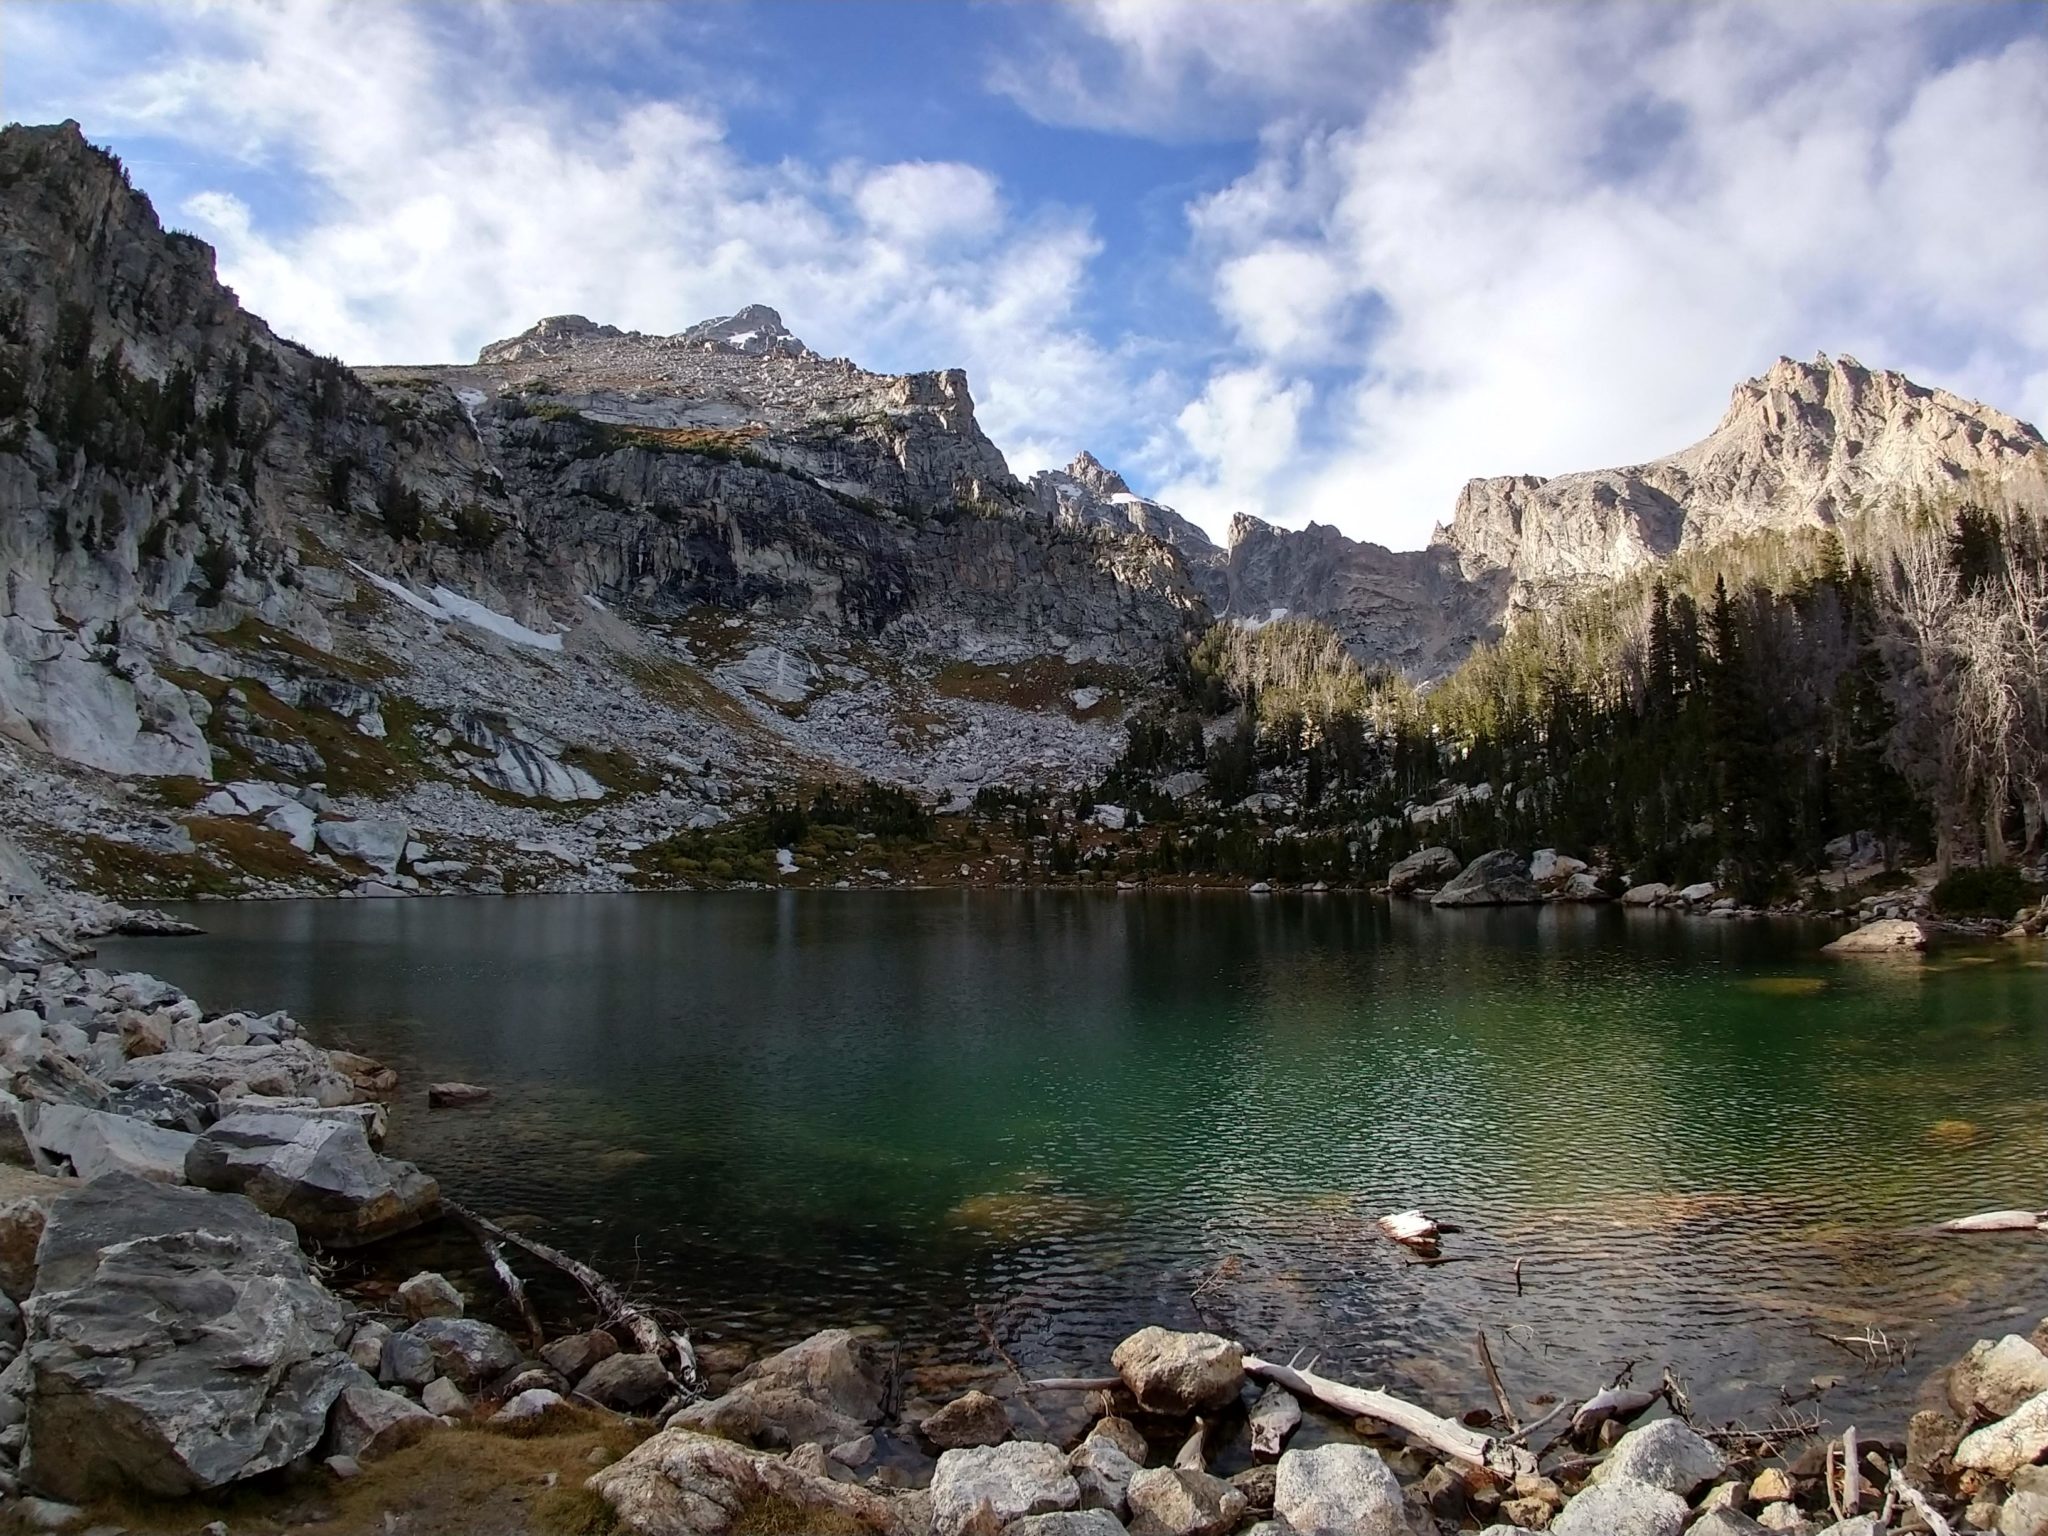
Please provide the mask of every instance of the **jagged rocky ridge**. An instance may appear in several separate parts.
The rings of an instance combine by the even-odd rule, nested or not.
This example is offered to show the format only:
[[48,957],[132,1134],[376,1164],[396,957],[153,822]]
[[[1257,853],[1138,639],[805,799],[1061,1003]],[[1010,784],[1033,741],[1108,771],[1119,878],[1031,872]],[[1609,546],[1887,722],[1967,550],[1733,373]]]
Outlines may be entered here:
[[[67,125],[0,132],[0,751],[34,795],[9,811],[22,828],[127,841],[157,857],[191,857],[191,828],[145,779],[235,780],[308,861],[398,877],[398,861],[342,849],[276,801],[281,791],[324,824],[376,814],[435,844],[532,864],[541,882],[605,883],[623,850],[682,825],[716,823],[733,799],[775,783],[872,776],[955,799],[997,776],[1058,787],[1095,774],[1118,750],[1120,703],[1208,617],[1177,553],[1132,523],[1068,517],[1015,477],[978,425],[964,374],[877,375],[810,351],[761,306],[663,338],[557,316],[459,366],[351,370],[277,337],[216,280],[210,247],[164,229],[116,163]],[[1064,685],[1023,697],[1009,670],[1027,663]],[[552,811],[566,802],[596,807],[569,825]]]

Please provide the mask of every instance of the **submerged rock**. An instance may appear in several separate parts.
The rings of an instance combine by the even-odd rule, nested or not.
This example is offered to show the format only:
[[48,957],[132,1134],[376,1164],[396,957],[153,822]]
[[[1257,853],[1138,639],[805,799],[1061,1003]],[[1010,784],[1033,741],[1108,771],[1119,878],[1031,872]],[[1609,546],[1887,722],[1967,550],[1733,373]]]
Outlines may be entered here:
[[166,1186],[117,1172],[54,1201],[41,1245],[39,1278],[27,1310],[32,1378],[24,1472],[28,1485],[63,1499],[98,1498],[117,1488],[173,1498],[286,1466],[319,1446],[334,1398],[364,1379],[342,1348],[348,1312],[313,1276],[291,1228],[239,1197]]
[[1927,930],[1919,923],[1910,919],[1889,918],[1874,921],[1841,936],[1823,947],[1822,952],[1839,955],[1860,954],[1886,954],[1903,955],[1925,950],[1928,940]]

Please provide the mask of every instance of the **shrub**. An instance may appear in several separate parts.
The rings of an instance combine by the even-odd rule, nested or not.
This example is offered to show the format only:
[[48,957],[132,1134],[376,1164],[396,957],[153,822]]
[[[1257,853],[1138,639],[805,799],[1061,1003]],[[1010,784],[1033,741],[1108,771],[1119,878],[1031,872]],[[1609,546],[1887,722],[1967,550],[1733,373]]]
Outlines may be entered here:
[[1933,909],[1943,916],[2005,918],[2041,899],[2041,888],[2028,881],[2018,868],[2009,864],[1956,870],[1937,884],[1932,893]]

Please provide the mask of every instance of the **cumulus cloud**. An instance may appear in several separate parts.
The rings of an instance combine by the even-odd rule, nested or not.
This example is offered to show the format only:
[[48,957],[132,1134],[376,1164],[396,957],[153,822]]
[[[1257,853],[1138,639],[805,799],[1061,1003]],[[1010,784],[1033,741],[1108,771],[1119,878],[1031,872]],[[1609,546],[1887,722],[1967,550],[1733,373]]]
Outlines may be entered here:
[[[626,327],[666,333],[749,302],[772,303],[811,345],[890,369],[968,366],[991,435],[1026,444],[1018,467],[1083,433],[1119,397],[1118,366],[1072,319],[1097,245],[1084,217],[1052,207],[1011,215],[994,176],[974,165],[918,160],[821,166],[751,159],[733,146],[714,100],[691,93],[641,100],[567,85],[544,69],[525,7],[466,12],[297,0],[283,5],[223,4],[201,8],[188,27],[154,36],[129,65],[77,83],[62,105],[93,131],[139,133],[199,152],[202,167],[247,169],[290,183],[289,215],[210,185],[165,212],[218,245],[223,276],[280,331],[356,363],[454,360],[549,313],[578,312]],[[93,23],[60,7],[37,13],[42,44],[90,51],[77,35]],[[547,50],[573,48],[573,37],[548,32]]]
[[[1399,80],[1349,124],[1270,128],[1255,168],[1190,211],[1216,310],[1238,336],[1173,432],[1156,439],[1152,468],[1197,508],[1241,496],[1295,522],[1313,518],[1404,547],[1420,543],[1470,475],[1596,467],[1654,457],[1704,435],[1735,384],[1782,354],[1844,351],[2038,418],[2048,416],[2048,290],[2038,281],[2048,239],[2048,42],[2037,27],[1991,43],[1939,31],[1953,11],[1886,7],[1603,8],[1597,29],[1577,7],[1453,7]],[[1238,387],[1254,361],[1268,397],[1315,378],[1318,406],[1297,421],[1303,451],[1256,474],[1217,456],[1216,386]],[[1348,355],[1318,373],[1334,337]]]

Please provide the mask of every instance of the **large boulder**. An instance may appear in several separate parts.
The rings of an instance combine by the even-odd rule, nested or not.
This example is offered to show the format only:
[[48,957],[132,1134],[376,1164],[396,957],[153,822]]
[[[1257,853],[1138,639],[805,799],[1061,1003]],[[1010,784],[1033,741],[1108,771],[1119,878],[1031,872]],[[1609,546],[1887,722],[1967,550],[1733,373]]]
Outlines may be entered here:
[[1679,1536],[1690,1510],[1683,1497],[1629,1478],[1616,1478],[1589,1486],[1573,1497],[1548,1527],[1554,1536]]
[[73,1502],[124,1489],[159,1497],[182,1496],[283,1467],[320,1445],[334,1399],[365,1379],[344,1351],[349,1312],[312,1274],[291,1227],[262,1213],[249,1201],[112,1173],[54,1201],[43,1236],[36,1287],[26,1309],[32,1382],[23,1475],[32,1488]]
[[2008,1335],[1995,1342],[1980,1341],[1948,1371],[1947,1394],[1951,1407],[1966,1421],[1974,1417],[2004,1418],[2030,1399],[2048,1391],[2048,1358],[2030,1341],[2017,1335]]
[[1908,919],[1890,918],[1868,923],[1841,936],[1823,947],[1822,952],[1835,955],[1910,955],[1926,949],[1928,940],[1927,931],[1919,922]]
[[2042,1393],[2022,1404],[2004,1419],[1969,1434],[1957,1447],[1952,1460],[1956,1468],[1983,1471],[2007,1479],[2019,1468],[2035,1462],[2048,1448],[2048,1393]]
[[401,819],[388,817],[321,822],[315,830],[319,843],[337,856],[354,859],[386,874],[396,873],[410,834],[407,824]]
[[127,1172],[159,1183],[185,1183],[184,1161],[195,1139],[191,1134],[161,1128],[146,1121],[66,1103],[39,1105],[31,1136],[47,1157],[67,1159],[78,1178],[89,1182],[112,1172]]
[[1377,1452],[1367,1446],[1332,1444],[1305,1450],[1289,1450],[1278,1459],[1273,1508],[1292,1530],[1311,1536],[1409,1536],[1410,1528],[1401,1485]]
[[1112,1353],[1112,1363],[1141,1406],[1151,1412],[1180,1415],[1224,1407],[1236,1399],[1244,1383],[1241,1345],[1212,1334],[1177,1332],[1153,1325],[1125,1338]]
[[1387,881],[1389,893],[1393,895],[1407,895],[1438,888],[1458,874],[1463,863],[1452,850],[1446,847],[1429,847],[1411,854],[1390,866]]
[[838,1328],[822,1332],[759,1363],[745,1380],[718,1399],[688,1405],[668,1421],[671,1426],[761,1444],[776,1445],[818,1444],[832,1446],[855,1438],[882,1417],[890,1371],[888,1356],[879,1341]]
[[1621,901],[1626,906],[1655,906],[1671,898],[1674,890],[1668,883],[1651,881],[1632,885],[1622,894]]
[[586,1486],[605,1500],[617,1515],[620,1529],[635,1536],[722,1536],[771,1514],[781,1517],[783,1530],[857,1530],[881,1536],[910,1536],[908,1508],[866,1488],[808,1474],[783,1458],[751,1450],[726,1440],[671,1426],[590,1477]]
[[1533,903],[1540,900],[1542,893],[1530,879],[1528,862],[1513,850],[1497,849],[1479,855],[1431,897],[1432,904],[1438,906],[1477,906]]
[[931,1536],[983,1536],[1027,1516],[1079,1509],[1080,1489],[1058,1448],[1041,1442],[1012,1441],[999,1446],[950,1450],[940,1457],[931,1482]]
[[1248,1508],[1245,1495],[1228,1482],[1201,1471],[1177,1468],[1141,1469],[1132,1476],[1126,1493],[1131,1514],[1130,1530],[1138,1536],[1228,1536]]
[[265,1211],[289,1220],[304,1236],[332,1247],[357,1246],[421,1224],[439,1209],[438,1183],[411,1164],[377,1156],[359,1124],[274,1113],[228,1114],[194,1142],[184,1164],[187,1179],[202,1188],[243,1194]]
[[1635,1480],[1687,1498],[1700,1486],[1722,1475],[1726,1468],[1725,1456],[1682,1421],[1668,1417],[1629,1432],[1617,1442],[1609,1456],[1596,1469],[1593,1480],[1600,1483],[1619,1478]]

